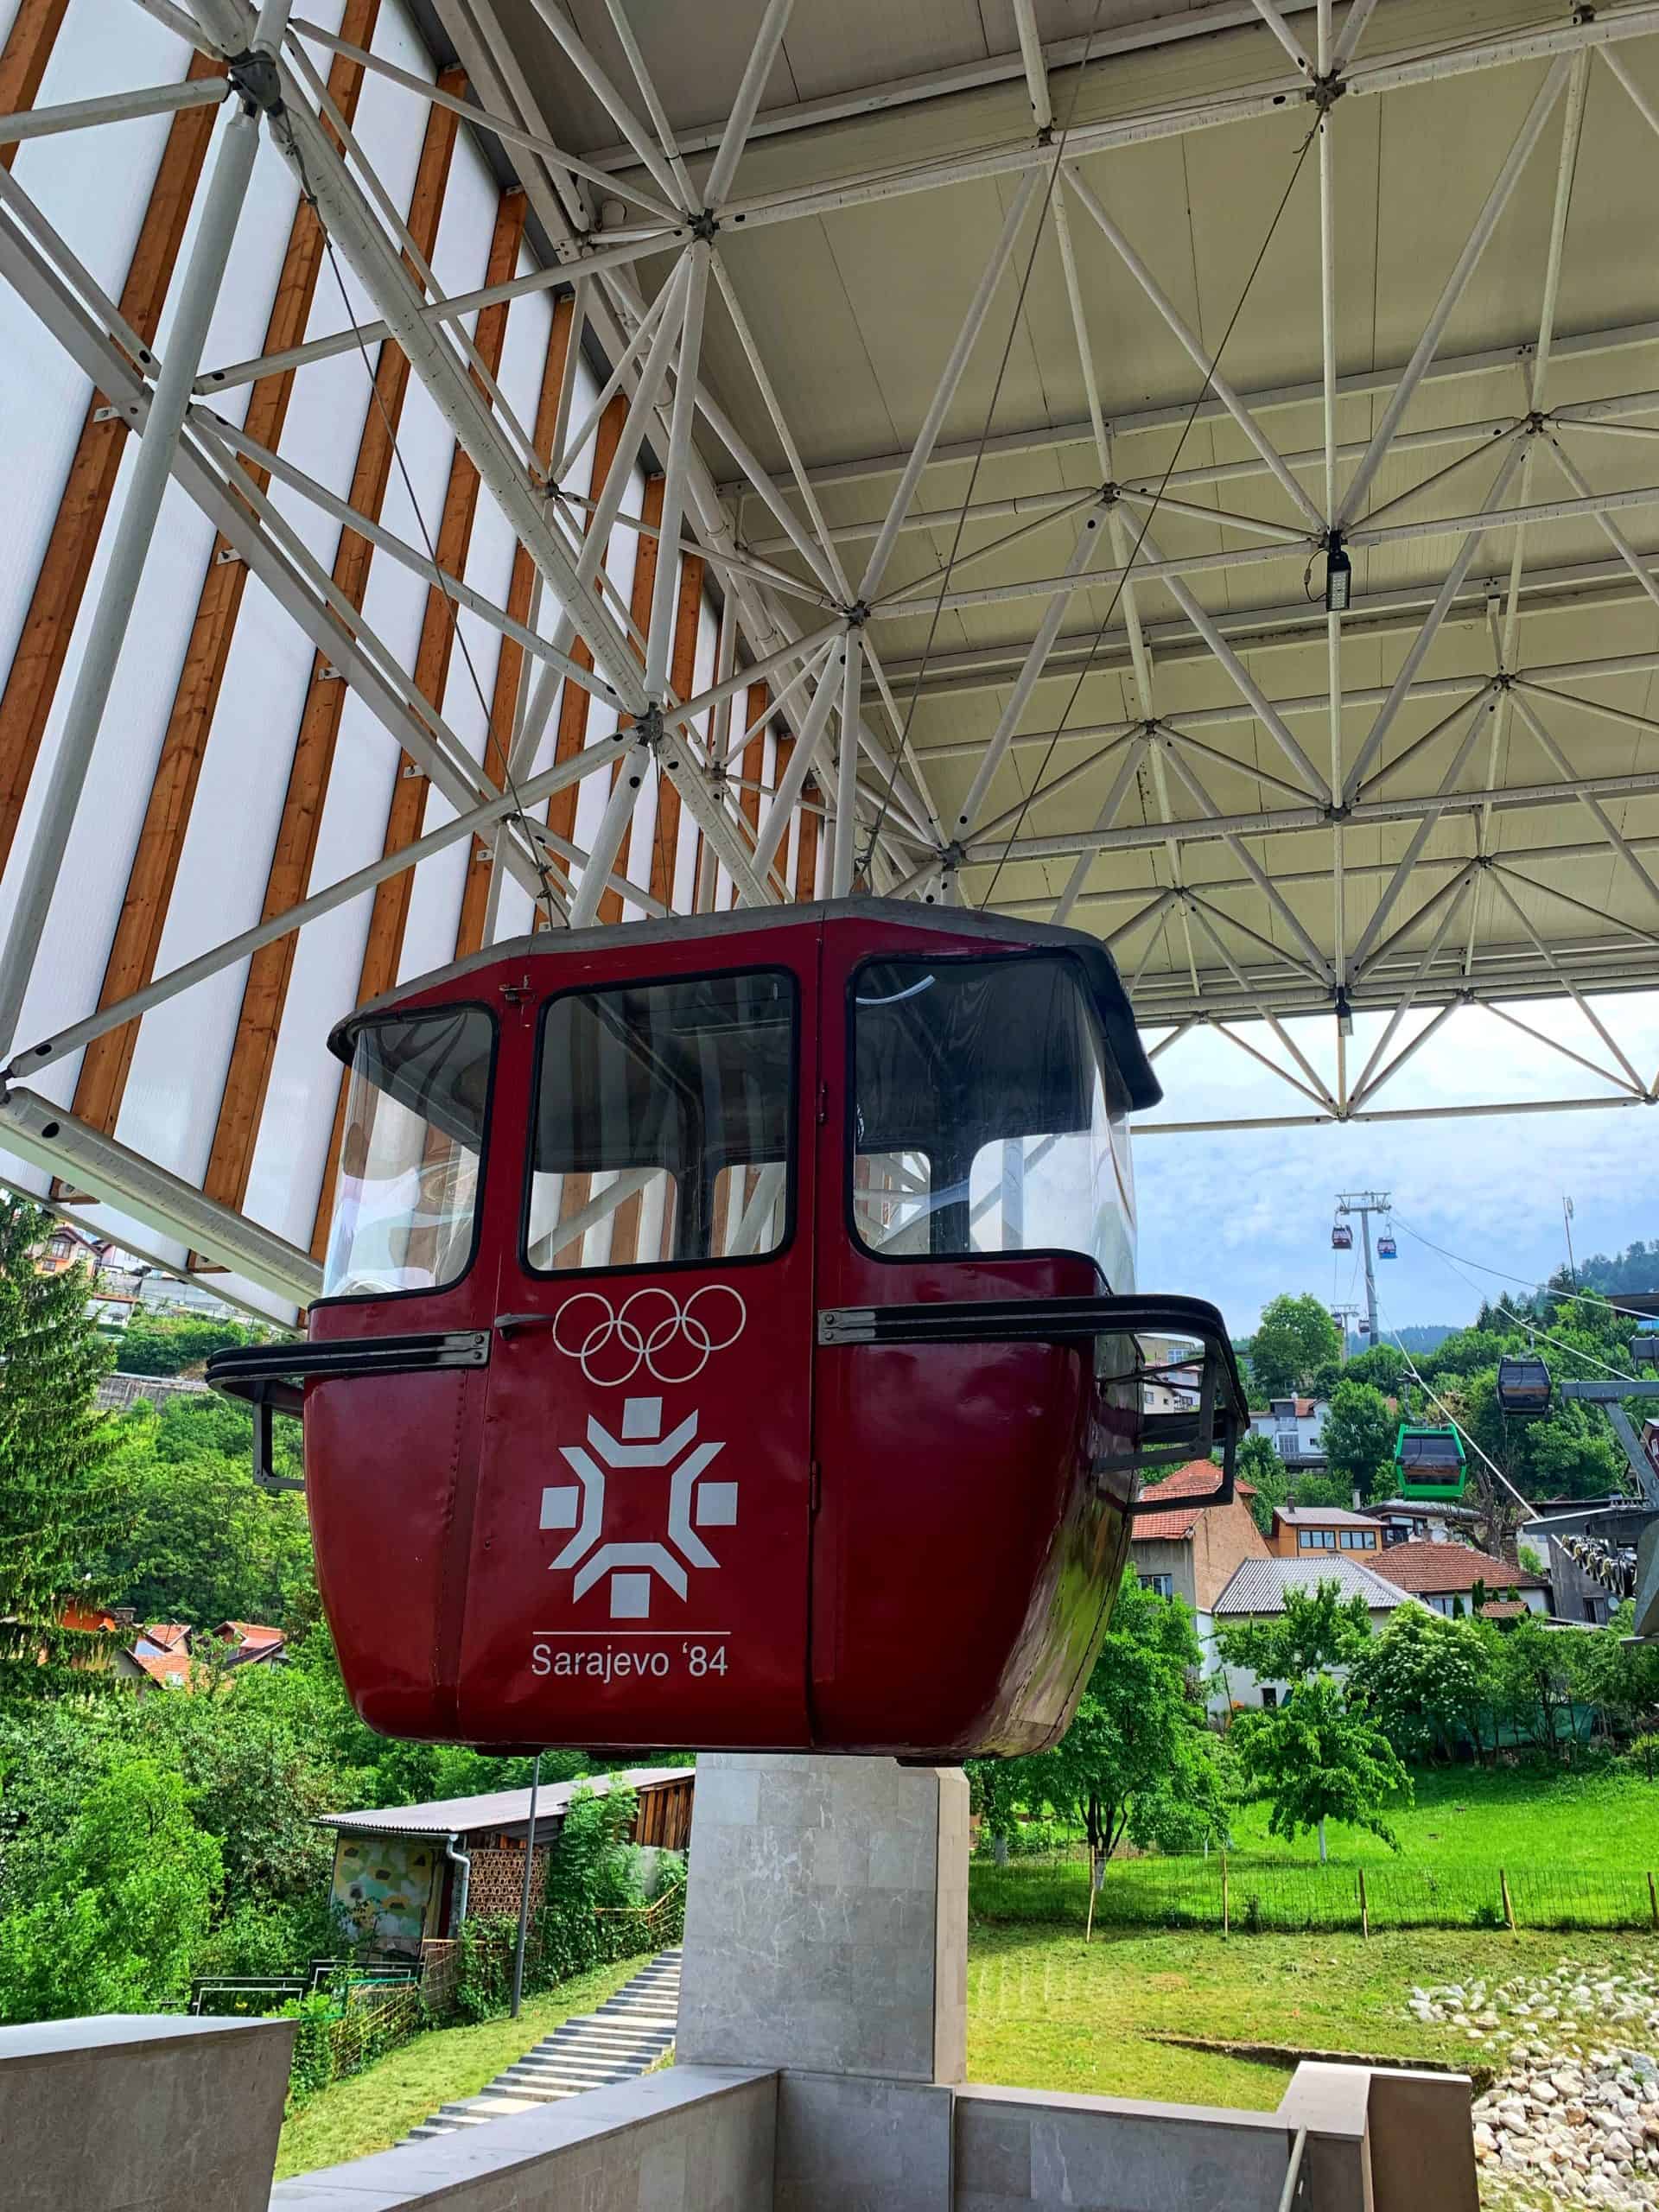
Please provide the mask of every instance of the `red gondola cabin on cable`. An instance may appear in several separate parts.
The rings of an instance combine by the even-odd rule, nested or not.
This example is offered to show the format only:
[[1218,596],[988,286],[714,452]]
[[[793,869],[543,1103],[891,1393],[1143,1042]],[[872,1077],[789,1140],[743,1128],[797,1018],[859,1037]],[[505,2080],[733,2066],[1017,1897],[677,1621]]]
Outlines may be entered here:
[[303,1412],[306,1482],[321,1586],[348,1689],[365,1721],[388,1732],[495,1746],[690,1745],[880,1752],[939,1759],[1039,1750],[1065,1730],[1089,1676],[1124,1566],[1140,1476],[1224,1444],[1217,1494],[1227,1497],[1244,1401],[1220,1315],[1198,1300],[1134,1295],[1135,1209],[1127,1116],[1160,1096],[1110,957],[1082,933],[906,903],[864,900],[531,937],[409,984],[339,1025],[330,1042],[352,1073],[325,1279],[304,1342],[220,1354],[210,1379],[257,1402],[266,1468],[271,1411]]

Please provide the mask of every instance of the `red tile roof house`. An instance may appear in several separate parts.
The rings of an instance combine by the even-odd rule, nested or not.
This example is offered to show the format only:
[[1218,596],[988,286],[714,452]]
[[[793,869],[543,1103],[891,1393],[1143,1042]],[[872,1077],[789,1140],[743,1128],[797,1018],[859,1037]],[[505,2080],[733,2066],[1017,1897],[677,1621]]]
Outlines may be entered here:
[[228,1664],[235,1665],[286,1662],[286,1640],[284,1632],[275,1627],[258,1624],[226,1620],[218,1624],[213,1634],[222,1643],[229,1643]]
[[[1491,1599],[1503,1605],[1512,1589],[1523,1609],[1541,1616],[1550,1613],[1550,1586],[1548,1578],[1459,1542],[1412,1542],[1388,1546],[1367,1562],[1374,1570],[1442,1615],[1470,1612],[1474,1583],[1482,1582]],[[1506,1608],[1490,1616],[1499,1619],[1510,1617]]]
[[1211,1637],[1216,1602],[1243,1560],[1269,1557],[1268,1547],[1249,1511],[1254,1486],[1239,1481],[1232,1504],[1205,1507],[1193,1501],[1216,1488],[1220,1471],[1211,1461],[1192,1461],[1163,1480],[1143,1490],[1141,1502],[1159,1509],[1138,1515],[1132,1524],[1131,1566],[1141,1582],[1165,1595],[1180,1596],[1192,1610],[1205,1656],[1205,1678],[1216,1670]]

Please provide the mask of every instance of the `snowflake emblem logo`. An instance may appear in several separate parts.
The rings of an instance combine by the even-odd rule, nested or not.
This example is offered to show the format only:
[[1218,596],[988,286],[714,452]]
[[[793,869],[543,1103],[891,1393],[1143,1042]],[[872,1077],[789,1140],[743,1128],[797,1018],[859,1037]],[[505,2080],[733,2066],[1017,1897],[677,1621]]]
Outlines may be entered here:
[[[662,1398],[631,1395],[623,1403],[620,1437],[612,1435],[594,1416],[588,1419],[586,1444],[559,1447],[576,1482],[545,1487],[541,1492],[540,1529],[574,1532],[551,1563],[552,1569],[574,1569],[573,1599],[579,1600],[608,1575],[610,1618],[614,1621],[647,1620],[657,1577],[682,1600],[688,1595],[688,1567],[717,1569],[720,1563],[696,1530],[733,1527],[737,1521],[738,1484],[706,1478],[724,1443],[696,1441],[698,1415],[694,1410],[664,1437]],[[626,1493],[632,1478],[648,1471],[668,1473],[665,1541],[615,1541],[606,1537],[607,1484]]]

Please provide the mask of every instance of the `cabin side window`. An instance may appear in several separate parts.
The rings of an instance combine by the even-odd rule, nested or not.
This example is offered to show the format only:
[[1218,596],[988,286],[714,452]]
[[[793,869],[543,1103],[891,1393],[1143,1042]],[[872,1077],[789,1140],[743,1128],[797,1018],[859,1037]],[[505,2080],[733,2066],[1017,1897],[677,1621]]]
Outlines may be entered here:
[[788,1236],[793,1145],[796,986],[789,976],[766,970],[563,994],[543,1011],[524,1237],[524,1262],[532,1272],[550,1273],[717,1262],[759,1257],[780,1249]]
[[1068,957],[963,960],[887,959],[865,964],[854,977],[852,1219],[864,1247],[888,1259],[1068,1249],[1094,1257],[1115,1292],[1133,1288],[1135,1215],[1125,1090],[1096,1018],[1082,970]]
[[471,1262],[494,1038],[494,1022],[483,1008],[467,1006],[440,1007],[365,1022],[354,1038],[344,1132],[324,1274],[323,1297],[374,1297],[438,1289],[458,1281]]

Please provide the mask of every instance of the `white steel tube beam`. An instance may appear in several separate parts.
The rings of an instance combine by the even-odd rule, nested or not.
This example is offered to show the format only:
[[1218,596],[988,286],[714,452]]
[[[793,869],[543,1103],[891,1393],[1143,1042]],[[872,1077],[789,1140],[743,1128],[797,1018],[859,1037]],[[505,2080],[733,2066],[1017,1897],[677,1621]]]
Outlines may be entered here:
[[856,629],[849,629],[842,666],[840,741],[836,805],[836,831],[831,893],[837,899],[850,896],[853,887],[856,853],[857,739],[861,633]]
[[799,722],[795,748],[782,776],[779,779],[772,799],[760,823],[755,842],[754,862],[757,872],[765,875],[784,836],[806,779],[813,766],[832,705],[836,696],[846,651],[844,638],[839,654],[831,650],[822,664],[807,711]]
[[1638,1079],[1631,1076],[1620,1076],[1566,1046],[1559,1038],[1553,1037],[1523,1021],[1494,1001],[1484,1005],[1484,1010],[1509,1024],[1535,1041],[1641,1100],[1649,1095]]
[[1487,246],[1527,161],[1565,85],[1570,65],[1563,57],[1551,66],[1424,329],[1417,346],[1378,423],[1365,455],[1347,487],[1341,512],[1344,521],[1353,517],[1391,443],[1401,420],[1433,358],[1452,315]]
[[[1659,606],[1659,585],[1648,564],[1611,518],[1605,502],[1592,505],[1598,524],[1627,569],[1649,597]],[[1577,493],[1588,502],[1596,500],[1588,485],[1553,432],[1548,432],[1548,444],[1560,469]]]
[[[815,185],[791,188],[728,203],[728,210],[753,229],[936,189],[973,178],[1025,173],[1046,164],[1050,151],[1024,138]],[[1594,18],[1581,17],[1561,28],[1500,36],[1401,60],[1371,62],[1345,73],[1344,89],[1351,97],[1371,96],[1532,60],[1567,56],[1581,48],[1651,35],[1659,26],[1659,5],[1638,5]],[[1141,144],[1279,113],[1304,93],[1305,79],[1287,73],[1279,80],[1074,126],[1068,134],[1068,156],[1077,160],[1111,148]]]
[[[1559,338],[1553,350],[1556,357],[1584,359],[1646,347],[1659,339],[1659,322],[1647,321],[1592,329]],[[988,459],[1053,450],[1092,442],[1092,426],[1087,417],[1066,419],[1050,426],[995,434],[985,443]],[[1196,426],[1221,419],[1227,412],[1219,402],[1205,397],[1194,411],[1191,401],[1128,410],[1113,417],[1113,435],[1121,439],[1183,426],[1191,416]],[[1429,385],[1515,370],[1517,349],[1511,346],[1436,357],[1421,380]],[[847,485],[897,474],[906,456],[904,452],[887,450],[816,465],[810,473],[816,486]],[[1256,415],[1319,404],[1323,379],[1317,378],[1246,390],[1244,402]],[[1338,378],[1338,397],[1370,397],[1391,391],[1407,365],[1397,363],[1345,372]],[[1395,450],[1456,442],[1459,436],[1513,427],[1516,417],[1506,415],[1483,425],[1447,423],[1400,435]],[[1170,481],[1176,486],[1265,473],[1265,465],[1255,454],[1241,454],[1198,469],[1177,470]],[[933,458],[935,466],[950,466],[972,458],[978,442],[940,442]],[[1322,458],[1322,448],[1281,455],[1293,467],[1317,467]],[[1627,394],[1581,404],[1587,408],[1637,406],[1639,411],[1652,411]],[[1343,459],[1363,457],[1370,439],[1343,448]],[[843,526],[868,537],[878,524],[865,523]],[[741,486],[729,481],[721,487],[727,495],[741,494]],[[1557,410],[1569,420],[1578,410],[1572,406]]]
[[[325,130],[287,77],[289,133],[280,149],[309,189],[320,219],[346,257],[499,507],[593,652],[596,663],[616,687],[630,713],[643,713],[646,698],[626,632],[590,587],[579,580],[568,542],[546,513],[544,503],[510,451],[484,397],[439,327],[427,321],[418,293],[393,245],[361,203]],[[245,19],[238,0],[194,0],[198,14],[215,38],[238,38]]]
[[[228,262],[258,146],[260,112],[246,103],[234,108],[223,129],[197,237],[181,285],[175,320],[113,539],[98,601],[17,891],[0,964],[0,1051],[11,1045],[111,689],[214,308]],[[269,56],[279,44],[289,0],[267,0],[254,27],[254,48]]]
[[[1318,772],[1278,712],[1206,612],[1178,575],[1172,574],[1166,579],[1168,590],[1239,691],[1269,731],[1311,793],[1327,795]],[[1161,563],[1162,556],[1148,527],[1140,534],[1142,550]]]
[[707,240],[698,238],[689,253],[684,311],[680,334],[674,404],[663,491],[663,511],[660,526],[663,556],[658,560],[651,607],[646,656],[645,684],[648,696],[658,705],[664,703],[677,598],[678,562],[676,556],[686,502],[685,482],[694,416],[712,247]]
[[309,1255],[245,1216],[232,1211],[52,1102],[15,1084],[0,1099],[0,1140],[7,1149],[92,1192],[99,1199],[145,1226],[185,1243],[277,1296],[304,1306],[321,1294],[323,1271]]
[[[417,761],[450,802],[463,811],[492,789],[433,709],[414,691],[413,683],[264,494],[239,471],[235,493],[200,445],[188,416],[171,465],[183,488],[326,660],[332,662],[401,749]],[[150,394],[129,361],[63,292],[38,256],[0,221],[0,269],[98,388],[107,394],[136,428],[142,428],[150,408]],[[532,862],[515,850],[512,863],[534,893],[537,880]]]
[[767,79],[786,31],[794,0],[771,0],[757,29],[717,153],[703,188],[704,206],[718,209],[728,198]]
[[[435,332],[450,323],[461,323],[483,308],[569,285],[576,276],[591,275],[671,250],[680,233],[664,228],[637,240],[594,251],[574,263],[536,270],[495,284],[419,306],[412,321]],[[198,380],[198,392],[207,397],[260,378],[357,350],[360,345],[373,346],[398,334],[390,319],[366,322],[275,353],[252,357],[206,372]]]
[[569,924],[574,930],[591,925],[597,918],[600,904],[623,839],[628,829],[651,758],[650,747],[637,740],[629,748],[611,790],[570,909]]
[[698,204],[695,190],[678,149],[675,135],[630,22],[625,0],[604,0],[613,31],[625,54],[652,128],[679,190],[681,205],[689,211]]
[[995,248],[973,295],[912,450],[893,495],[885,520],[869,555],[859,588],[859,599],[868,601],[875,595],[890,559],[902,518],[912,504],[922,476],[1040,181],[1035,169],[1025,177],[1009,205]]
[[[620,353],[608,378],[575,430],[562,424],[547,477],[550,485],[559,486],[586,444],[612,399],[615,397],[677,292],[677,279],[681,272],[677,266],[651,303]],[[580,334],[573,323],[567,352],[571,361],[580,356]],[[561,394],[561,402],[568,415],[569,403]]]
[[[1147,741],[1143,739],[1132,743],[1096,817],[1096,829],[1109,830],[1146,755]],[[1050,918],[1057,925],[1067,924],[1095,861],[1094,854],[1080,855]],[[1166,903],[1173,893],[1160,893],[1160,899]]]
[[[1025,660],[955,821],[957,837],[970,830],[1039,681],[1073,594],[1070,591],[1051,597]],[[1077,588],[1103,542],[1099,509],[1086,518],[1064,574]]]
[[1306,76],[1313,73],[1313,60],[1281,13],[1274,0],[1253,0],[1256,12],[1295,67]]
[[545,662],[561,675],[607,703],[617,704],[616,690],[604,677],[576,661],[553,642],[513,617],[452,572],[440,568],[424,554],[346,501],[274,450],[245,435],[237,426],[205,408],[191,407],[188,419],[211,441],[247,458],[444,594],[523,647],[529,657]]
[[795,485],[811,525],[814,538],[794,535],[797,526],[785,505],[780,510],[787,518],[787,535],[780,543],[782,550],[792,544],[830,588],[838,592],[842,605],[851,601],[851,588],[834,549],[834,541],[804,464],[794,435],[787,422],[723,258],[716,252],[711,269],[741,346],[786,459]]
[[531,0],[531,7],[603,106],[609,112],[660,191],[671,205],[680,198],[682,188],[670,166],[613,83],[579,37],[557,0]]
[[1348,1102],[1351,1108],[1378,1092],[1392,1080],[1422,1046],[1427,1044],[1459,1008],[1458,1001],[1452,1000],[1440,1008],[1419,1033],[1382,1069],[1372,1081],[1362,1089],[1357,1088]]
[[1323,525],[1319,511],[1259,426],[1230,382],[1221,373],[1215,359],[1191,329],[1140,255],[1071,162],[1063,165],[1062,175],[1205,379],[1206,385],[1231,416],[1295,507],[1316,530]]
[[1054,119],[1045,54],[1032,0],[1012,0],[1021,60],[1036,128],[1039,134],[1049,132]]
[[538,156],[568,173],[588,179],[607,194],[633,201],[672,225],[679,220],[683,210],[646,192],[625,175],[590,166],[541,134],[525,129],[444,89],[442,86],[406,70],[311,22],[296,17],[289,25],[289,41],[305,40],[356,62],[359,67],[410,91],[429,104],[461,116],[480,131]]
[[[1236,836],[1229,834],[1224,842],[1300,946],[1310,972],[1326,982],[1332,980],[1331,964],[1267,874]],[[1182,756],[1179,731],[1165,724],[1168,735],[1160,735],[1158,747],[1199,807],[1205,819],[1217,820],[1220,812],[1192,769]]]
[[1579,798],[1608,843],[1633,874],[1656,906],[1659,908],[1659,888],[1628,841],[1592,793],[1578,787],[1578,774],[1541,721],[1524,693],[1515,690],[1511,694],[1513,706],[1562,779],[1564,787]]
[[[1414,683],[1429,649],[1463,584],[1485,534],[1484,522],[1478,522],[1466,536],[1391,685],[1389,693],[1349,772],[1343,796],[1351,801]],[[1523,454],[1522,444],[1510,446],[1489,494],[1489,504],[1495,505],[1503,495]]]
[[1344,68],[1355,53],[1376,4],[1376,0],[1352,0],[1341,30],[1337,38],[1333,54],[1334,66],[1339,70]]
[[[1028,802],[1025,794],[995,816],[977,824],[979,836],[995,837],[1023,820],[1033,804],[1045,804],[1085,778],[1096,774],[1122,751],[1149,733],[1148,725],[1139,722],[1061,772],[1046,780]],[[1300,798],[1300,791],[1292,795]]]
[[[1419,988],[1438,955],[1472,881],[1478,872],[1471,861],[1436,896],[1443,909],[1440,922],[1425,949],[1409,983],[1364,1065],[1350,1099],[1352,1105],[1362,1103],[1370,1086],[1371,1077],[1414,1002]],[[1432,908],[1426,906],[1414,919],[1414,925],[1426,917]]]
[[226,79],[190,79],[0,116],[0,144],[15,143],[100,124],[215,104],[226,99],[232,90]]
[[[630,486],[633,465],[650,424],[657,395],[664,385],[675,345],[682,330],[690,263],[683,257],[669,277],[664,289],[675,295],[658,322],[624,422],[601,493],[592,511],[577,566],[577,577],[584,585],[591,583],[604,566],[613,526]],[[658,536],[669,548],[665,565],[673,569],[678,536],[677,513],[671,531],[665,509]]]
[[1647,1096],[1641,1077],[1612,1035],[1571,978],[1562,970],[1557,959],[1543,942],[1501,875],[1493,877],[1494,888],[1515,917],[1542,960],[1560,982],[1562,987],[1628,1075],[1639,1095]]
[[[741,756],[806,681],[818,681],[836,641],[833,639],[818,652],[808,655],[785,683],[770,694],[760,716],[734,739],[729,738],[729,721],[727,731],[727,742],[719,741],[712,759],[722,770]],[[747,669],[741,673],[745,683],[753,681]]]
[[521,782],[517,791],[506,792],[454,817],[410,844],[381,857],[288,909],[219,944],[134,992],[13,1056],[0,1079],[27,1078],[207,979],[250,957],[256,951],[344,905],[456,842],[493,826],[624,756],[634,742],[630,733],[599,742],[569,760]]

